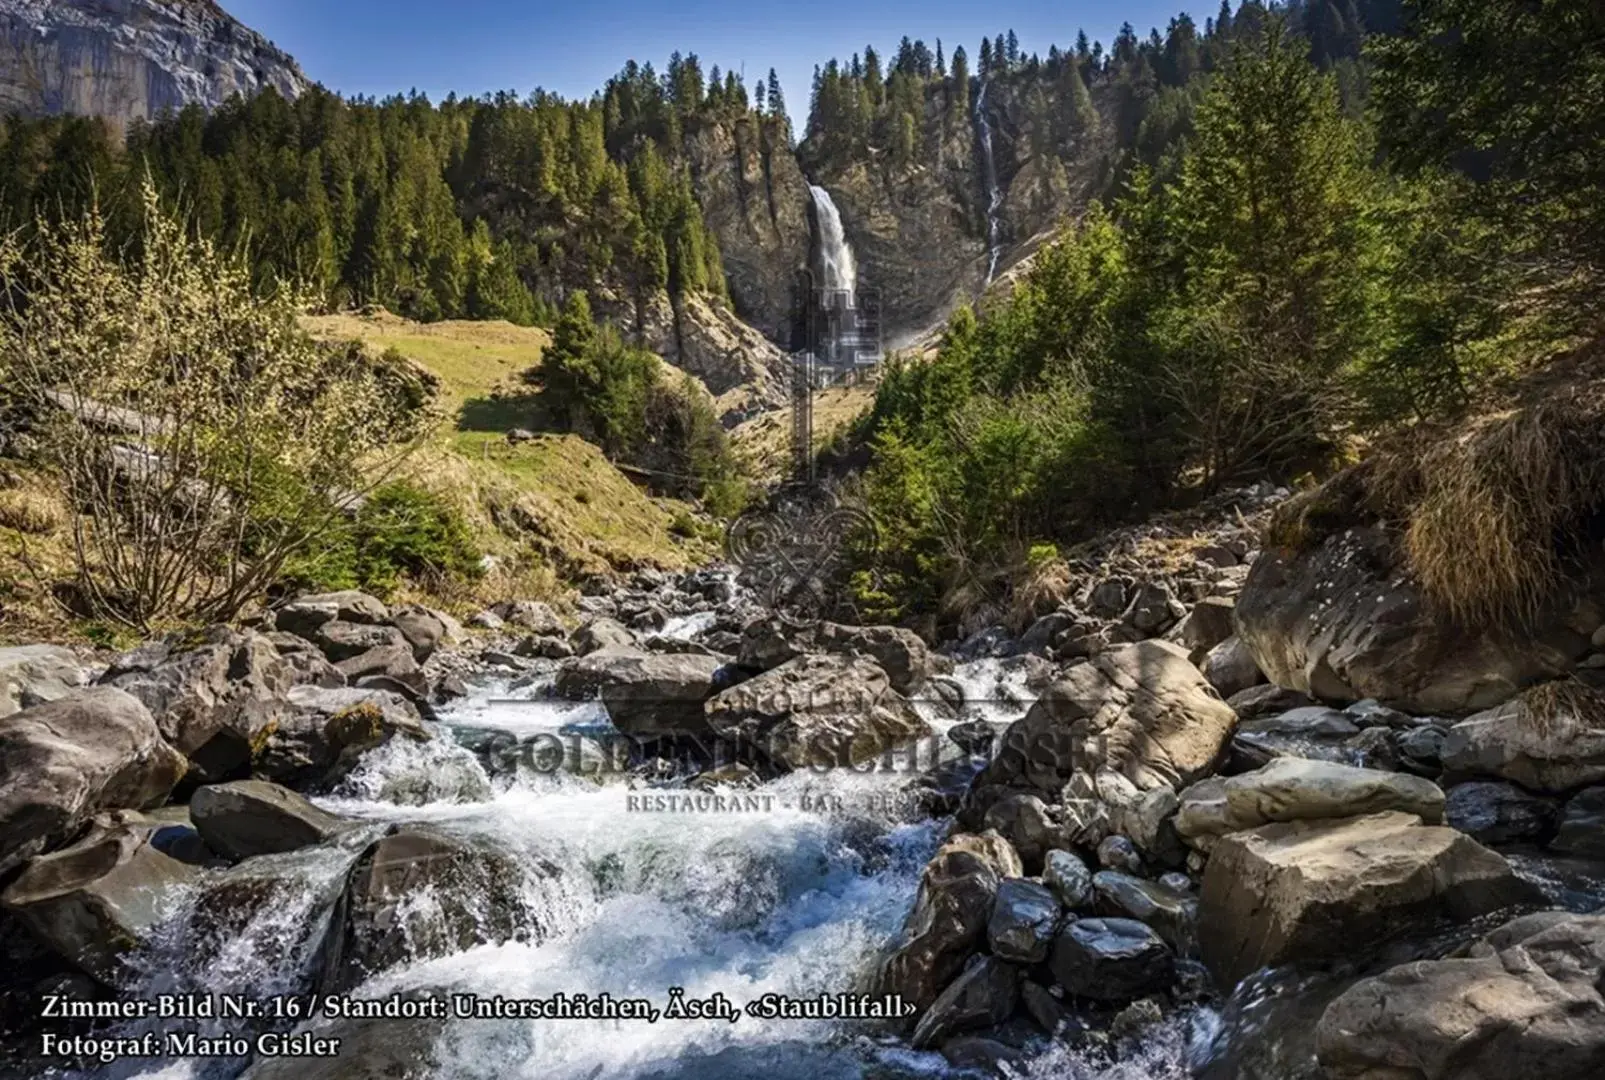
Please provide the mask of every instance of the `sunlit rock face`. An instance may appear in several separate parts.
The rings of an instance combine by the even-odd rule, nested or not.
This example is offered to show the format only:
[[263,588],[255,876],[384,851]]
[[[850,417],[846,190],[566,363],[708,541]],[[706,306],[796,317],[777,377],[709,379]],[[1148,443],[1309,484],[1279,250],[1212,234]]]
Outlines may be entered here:
[[296,96],[309,85],[292,58],[237,21],[211,0],[0,0],[0,111],[37,115],[65,113],[100,116],[119,128],[191,104],[214,108],[236,93],[251,94],[271,87],[287,98]]

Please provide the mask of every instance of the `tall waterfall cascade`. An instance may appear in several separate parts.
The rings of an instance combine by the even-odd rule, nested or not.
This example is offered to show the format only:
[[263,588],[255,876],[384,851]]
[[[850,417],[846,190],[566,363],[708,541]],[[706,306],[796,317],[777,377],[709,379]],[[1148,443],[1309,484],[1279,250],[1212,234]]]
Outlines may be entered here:
[[809,185],[818,225],[821,272],[821,286],[827,290],[846,293],[851,298],[857,293],[857,270],[855,258],[846,236],[840,213],[827,190],[819,185]]
[[1003,194],[998,182],[993,147],[992,133],[985,109],[985,104],[989,86],[983,81],[975,106],[975,119],[983,169],[983,179],[988,200],[987,217],[987,240],[989,252],[989,265],[986,280],[988,285],[994,280],[1002,251],[1001,234],[1001,209]]

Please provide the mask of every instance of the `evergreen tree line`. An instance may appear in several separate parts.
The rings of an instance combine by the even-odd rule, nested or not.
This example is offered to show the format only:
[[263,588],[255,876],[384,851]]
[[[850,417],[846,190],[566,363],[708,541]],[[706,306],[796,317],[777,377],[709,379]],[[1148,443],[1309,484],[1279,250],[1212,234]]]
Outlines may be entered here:
[[[1114,154],[1101,171],[1108,191],[1118,186],[1135,166],[1147,165],[1172,173],[1209,75],[1225,65],[1237,41],[1259,37],[1273,11],[1302,35],[1311,63],[1332,74],[1348,111],[1358,112],[1367,92],[1361,46],[1368,33],[1393,33],[1399,25],[1400,0],[1295,0],[1287,5],[1248,0],[1233,10],[1230,0],[1221,0],[1219,11],[1200,26],[1185,12],[1171,19],[1163,35],[1156,27],[1144,39],[1126,22],[1108,48],[1079,31],[1071,48],[1050,47],[1046,55],[1024,54],[1014,30],[981,39],[972,55],[960,44],[946,60],[940,40],[933,54],[922,42],[904,37],[889,68],[872,46],[844,63],[834,59],[815,69],[803,155],[816,167],[830,172],[883,154],[898,166],[933,158],[939,142],[967,128],[981,86],[1000,83],[1015,90],[1022,104],[1020,124],[1031,133],[1030,154],[1072,166],[1107,141]],[[1094,104],[1094,92],[1108,103],[1102,116]]]
[[1113,198],[1097,204],[1041,253],[1010,297],[984,310],[958,309],[933,360],[892,364],[860,433],[872,450],[864,485],[881,538],[858,580],[864,599],[888,615],[955,619],[980,600],[1000,601],[1034,555],[1108,524],[1265,476],[1286,482],[1341,461],[1357,438],[1462,415],[1560,340],[1598,330],[1597,301],[1605,290],[1604,125],[1584,104],[1605,94],[1605,17],[1584,0],[1535,6],[1516,0],[1414,0],[1400,34],[1372,41],[1364,57],[1376,83],[1373,108],[1358,117],[1343,104],[1339,76],[1286,17],[1272,13],[1249,33],[1236,16],[1230,54],[1218,60],[1170,175],[1138,165]]
[[415,319],[492,318],[550,325],[571,288],[602,286],[627,297],[661,290],[724,296],[725,284],[717,241],[703,220],[684,151],[685,140],[709,123],[754,123],[787,141],[784,98],[774,72],[758,88],[756,107],[737,73],[703,72],[696,57],[673,55],[663,75],[632,62],[591,100],[573,102],[539,91],[524,100],[511,94],[433,104],[421,96],[348,100],[317,87],[290,103],[269,90],[249,100],[235,99],[210,115],[195,107],[134,128],[123,145],[101,122],[80,118],[6,119],[0,132],[0,223],[25,228],[37,215],[77,217],[91,201],[99,201],[113,228],[135,238],[139,181],[150,174],[164,198],[186,208],[203,235],[228,245],[245,244],[259,280],[296,279],[331,307],[378,303]]

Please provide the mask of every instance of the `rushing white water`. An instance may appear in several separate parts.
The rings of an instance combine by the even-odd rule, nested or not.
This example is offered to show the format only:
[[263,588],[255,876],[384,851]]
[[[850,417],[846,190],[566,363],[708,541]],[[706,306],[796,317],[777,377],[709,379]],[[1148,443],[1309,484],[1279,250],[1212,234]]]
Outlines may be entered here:
[[[563,992],[665,1001],[672,986],[693,998],[722,993],[739,1007],[767,992],[798,997],[864,991],[885,944],[897,933],[915,896],[920,871],[946,830],[945,820],[919,820],[897,796],[910,778],[906,771],[795,773],[758,787],[764,808],[721,812],[643,810],[629,801],[647,791],[637,779],[579,753],[560,769],[524,764],[489,774],[467,746],[491,732],[527,744],[531,738],[595,741],[612,730],[599,706],[556,703],[545,696],[551,680],[536,679],[519,689],[497,682],[443,712],[436,740],[423,746],[399,740],[371,752],[324,807],[362,823],[336,842],[211,873],[204,886],[174,899],[172,929],[145,963],[140,994],[186,990],[266,996],[303,990],[347,868],[370,840],[394,822],[421,823],[490,847],[527,867],[557,867],[558,874],[530,873],[525,899],[537,934],[387,970],[353,991],[358,998],[467,992],[483,997],[540,998]],[[595,1021],[461,1020],[434,1031],[396,1020],[398,1036],[432,1043],[440,1080],[751,1077],[755,1080],[819,1080],[956,1075],[937,1053],[917,1053],[873,1029],[841,1022],[763,1020],[744,1015],[735,1024],[725,1020]],[[1027,1076],[1069,1075],[1080,1080],[1182,1080],[1179,1028],[1139,1055],[1115,1062],[1044,1045]],[[990,660],[960,666],[952,679],[966,700],[957,718],[1004,724],[1024,714],[1032,698],[1023,664]],[[238,1073],[244,1061],[121,1062],[95,1076],[220,1080]],[[223,927],[203,909],[222,884],[235,921]],[[949,708],[920,702],[939,735],[956,721]],[[410,902],[426,910],[436,899],[422,889]],[[210,1021],[197,1026],[214,1035],[230,1025]]]
[[855,295],[858,287],[856,261],[846,236],[840,213],[827,190],[817,185],[809,185],[818,225],[823,288]]
[[1001,210],[1003,194],[998,182],[993,147],[992,131],[985,109],[985,103],[990,84],[983,82],[975,104],[975,119],[983,169],[983,178],[988,199],[987,218],[987,239],[989,251],[989,266],[986,280],[989,285],[994,280],[1002,249],[1001,234]]

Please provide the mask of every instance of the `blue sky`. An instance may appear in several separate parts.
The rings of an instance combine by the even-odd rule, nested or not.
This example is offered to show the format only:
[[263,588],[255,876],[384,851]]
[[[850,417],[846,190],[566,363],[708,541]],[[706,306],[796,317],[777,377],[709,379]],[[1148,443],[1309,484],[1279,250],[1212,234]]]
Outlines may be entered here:
[[1178,10],[1190,10],[1200,25],[1219,8],[1218,0],[1186,6],[1178,0],[1067,0],[1006,3],[893,0],[824,0],[786,5],[718,0],[319,0],[222,0],[223,7],[297,57],[309,77],[345,94],[383,95],[417,89],[437,100],[452,90],[465,97],[508,88],[524,94],[538,86],[572,97],[589,96],[628,60],[651,61],[660,72],[671,51],[697,52],[704,67],[745,68],[748,86],[775,66],[795,120],[804,121],[813,66],[834,56],[845,59],[868,43],[888,55],[904,34],[933,44],[941,37],[946,55],[962,42],[973,63],[980,38],[1015,29],[1026,53],[1073,43],[1078,26],[1107,44],[1126,19],[1144,36],[1152,25],[1162,29]]

